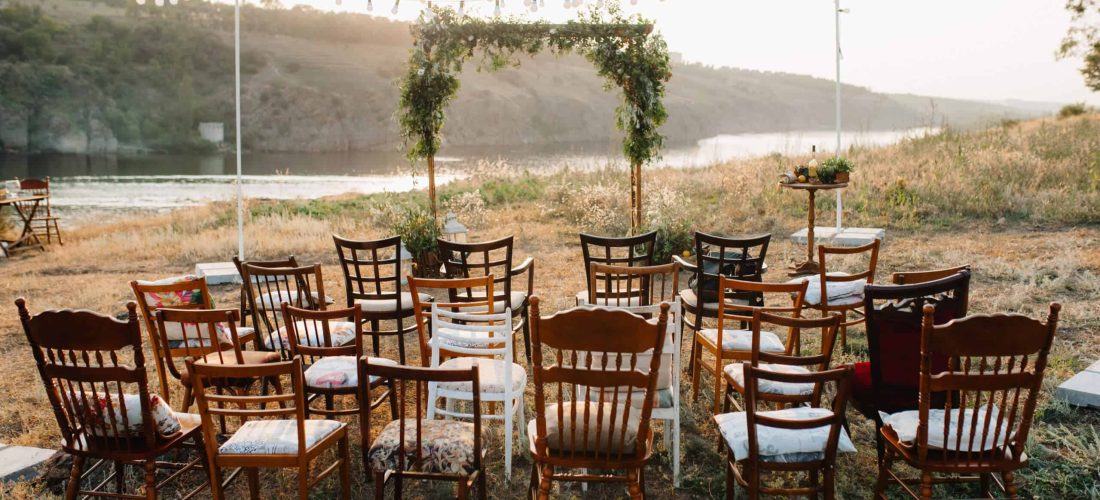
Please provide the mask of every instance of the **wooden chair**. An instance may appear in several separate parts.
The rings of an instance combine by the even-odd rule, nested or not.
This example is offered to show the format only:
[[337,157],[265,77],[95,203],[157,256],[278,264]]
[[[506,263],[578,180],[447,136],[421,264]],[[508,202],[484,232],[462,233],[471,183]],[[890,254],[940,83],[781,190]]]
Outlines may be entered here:
[[918,284],[937,280],[958,274],[963,271],[970,271],[970,265],[964,265],[955,267],[932,270],[897,272],[891,274],[891,282],[896,285]]
[[[509,308],[519,320],[512,324],[518,333],[522,328],[527,363],[531,361],[531,347],[529,329],[529,297],[533,294],[534,272],[534,261],[530,256],[513,269],[513,237],[509,236],[494,241],[475,243],[456,243],[441,239],[437,240],[448,278],[466,278],[493,275],[496,281],[495,304],[494,310],[501,311]],[[513,277],[526,274],[527,280],[525,289],[518,290],[513,285]],[[475,297],[450,297],[451,302],[479,298]]]
[[[133,280],[130,285],[145,322],[153,353],[162,396],[166,401],[171,402],[171,388],[168,382],[169,373],[181,383],[179,367],[172,364],[194,354],[194,349],[186,349],[184,338],[185,331],[180,323],[170,322],[168,331],[163,333],[157,322],[155,314],[159,308],[166,307],[175,309],[202,310],[215,309],[205,277],[185,275],[153,281]],[[254,341],[255,329],[241,326],[235,328],[239,346]],[[228,338],[228,325],[222,325],[218,327],[223,339]],[[229,342],[220,342],[221,350],[235,348]],[[189,407],[189,403],[181,408],[185,410]],[[185,387],[190,385],[184,382]]]
[[[208,310],[160,308],[155,313],[161,353],[167,353],[163,362],[170,374],[184,387],[184,398],[179,411],[187,411],[194,401],[190,376],[184,363],[188,357],[207,363],[235,365],[272,363],[280,360],[278,353],[259,351],[243,351],[236,327],[237,311],[232,309]],[[257,381],[260,377],[243,377],[215,381],[221,389],[244,393]],[[167,336],[167,331],[180,331],[183,338],[173,347]],[[263,380],[265,384],[279,385],[279,380]]]
[[[306,415],[301,359],[258,365],[227,365],[188,361],[187,366],[190,373],[201,417],[210,479],[214,500],[221,500],[224,496],[221,468],[245,468],[250,498],[259,498],[258,469],[263,468],[296,468],[298,472],[297,490],[299,499],[306,500],[315,485],[338,471],[340,486],[339,498],[346,500],[350,498],[350,460],[346,424],[332,420],[308,419]],[[280,389],[270,394],[256,396],[226,394],[217,390],[216,380],[255,376],[271,378],[287,377],[291,382],[289,391]],[[213,418],[239,420],[241,424],[219,446]],[[322,454],[336,446],[337,456],[332,464],[311,477],[311,464]]]
[[[759,294],[724,290],[719,294],[719,277],[724,276],[744,281],[760,282],[767,267],[765,261],[771,234],[745,238],[730,238],[695,232],[696,263],[690,263],[679,256],[673,256],[673,260],[679,263],[683,269],[692,275],[688,285],[680,294],[685,312],[683,320],[692,333],[692,353],[696,351],[695,334],[702,330],[704,318],[717,319],[719,315],[719,304],[725,300],[744,305],[763,305]],[[689,361],[689,370],[694,370],[695,355]]]
[[[835,312],[840,314],[844,320],[841,325],[840,334],[841,347],[846,348],[847,328],[865,322],[864,300],[859,284],[873,284],[881,240],[875,239],[871,244],[855,247],[827,247],[823,245],[818,246],[820,269],[819,275],[812,276],[810,286],[818,293],[808,293],[806,307],[819,310],[823,318]],[[828,272],[826,255],[855,255],[864,253],[868,255],[866,270],[853,273]],[[858,317],[851,321],[847,320],[849,311]]]
[[[301,358],[305,369],[303,385],[306,396],[305,415],[317,414],[333,419],[341,415],[359,415],[359,407],[336,410],[334,403],[337,396],[359,396],[359,383],[357,361],[363,354],[362,308],[354,307],[348,309],[313,311],[292,306],[284,302],[282,306],[283,322],[287,330],[291,356]],[[382,387],[387,389],[374,398],[366,400],[371,410],[376,408],[389,399],[392,413],[396,412],[395,402],[387,380],[372,377],[367,383],[367,392]],[[375,364],[398,364],[391,360],[373,356],[370,361]],[[318,398],[324,399],[324,409],[313,408],[311,402]],[[341,332],[350,332],[354,336],[349,340]]]
[[[1025,449],[1061,307],[1052,302],[1046,323],[1017,314],[984,314],[971,316],[935,326],[935,305],[923,305],[919,409],[891,414],[885,418],[881,433],[886,443],[886,458],[881,462],[875,490],[876,498],[885,498],[887,483],[897,483],[912,497],[931,498],[933,483],[979,480],[982,497],[990,497],[991,482],[997,482],[1009,498],[1017,498],[1015,471],[1026,466],[1028,459]],[[900,478],[891,468],[899,460],[921,471],[919,495],[908,486],[915,481]],[[949,369],[937,369],[932,366],[936,356],[947,356]],[[933,478],[938,474],[950,477]]]
[[[586,284],[590,284],[593,278],[591,265],[596,264],[631,267],[640,266],[650,266],[656,241],[656,230],[634,236],[620,237],[608,237],[591,235],[583,233],[579,234],[583,256]],[[598,304],[590,298],[590,287],[576,294],[576,305]]]
[[[253,323],[257,330],[256,349],[280,352],[284,359],[290,359],[289,340],[281,309],[281,303],[286,302],[295,307],[311,310],[326,310],[326,304],[332,301],[324,294],[324,284],[320,265],[296,267],[264,267],[245,262],[241,264],[243,281],[248,287],[248,304],[253,316]],[[340,330],[340,336],[347,342],[354,340],[354,328],[347,324],[331,326]]]
[[[531,493],[541,499],[549,498],[552,481],[571,481],[626,482],[631,498],[644,498],[644,469],[651,456],[653,436],[650,420],[666,332],[669,304],[662,304],[657,318],[651,321],[626,311],[603,308],[579,307],[543,318],[539,313],[538,297],[532,297],[536,417],[527,427],[532,455]],[[648,371],[643,371],[639,365],[640,355],[650,356]],[[557,473],[557,469],[584,469],[582,473]],[[635,394],[642,398],[640,406],[634,404]],[[592,469],[610,472],[603,474],[588,473]],[[552,358],[544,361],[544,347]],[[613,471],[626,471],[624,476]]]
[[46,197],[38,211],[30,222],[31,230],[39,237],[45,236],[47,243],[52,243],[52,239],[56,236],[59,245],[64,245],[59,228],[59,218],[53,215],[51,207],[50,176],[42,179],[18,179],[20,190],[35,195],[42,195]]
[[[662,302],[671,305],[668,313],[667,332],[660,362],[661,366],[651,418],[664,421],[664,446],[671,452],[674,486],[680,487],[680,387],[681,367],[680,338],[683,324],[680,317],[683,311],[678,292],[679,264],[674,262],[665,265],[631,267],[592,263],[589,275],[589,294],[582,304],[588,304],[595,300],[603,307],[625,310],[650,319],[659,315]],[[638,361],[643,364],[649,361],[644,355]],[[636,406],[640,405],[640,399],[636,399]]]
[[[720,414],[714,417],[724,440],[727,452],[726,483],[727,498],[734,498],[737,485],[747,490],[749,498],[755,499],[763,495],[772,495],[835,498],[836,453],[856,451],[844,428],[844,411],[850,388],[851,367],[808,373],[785,373],[744,365],[746,411]],[[785,409],[762,411],[758,408],[760,404],[780,403],[769,393],[760,389],[763,384],[785,384],[810,385],[817,388],[810,406],[800,405]],[[777,473],[789,483],[792,475],[807,474],[809,484],[770,486],[764,484],[763,476],[767,473]],[[823,395],[835,393],[831,405],[825,406]],[[827,385],[835,385],[835,391],[819,389]]]
[[[157,396],[149,392],[141,335],[134,301],[127,304],[127,321],[121,321],[88,311],[50,310],[31,316],[22,297],[15,301],[23,328],[62,437],[61,449],[74,458],[65,496],[69,500],[86,495],[126,498],[156,498],[160,490],[173,480],[184,476],[186,472],[202,467],[204,447],[198,419],[192,415],[176,414]],[[137,465],[143,469],[143,495],[128,493],[126,486],[126,465]],[[198,452],[198,457],[186,463],[158,462],[157,457],[191,447]],[[113,463],[114,471],[90,490],[81,490],[81,484],[106,463]],[[175,469],[169,477],[157,482],[157,469]],[[184,496],[192,497],[206,486],[205,482]],[[114,493],[103,487],[113,482]],[[89,460],[98,462],[86,469]]]
[[[935,280],[903,285],[868,285],[864,290],[869,361],[854,364],[852,404],[861,414],[875,422],[878,459],[883,460],[885,450],[880,431],[882,424],[879,412],[891,413],[918,409],[920,370],[920,343],[923,305],[928,304],[936,305],[935,324],[939,325],[967,316],[970,272],[965,269],[957,273]],[[947,369],[946,356],[937,356],[932,361],[933,369],[940,371]]]
[[[370,325],[374,356],[380,356],[379,340],[385,336],[396,336],[398,341],[399,363],[406,364],[405,335],[416,330],[415,322],[409,320],[415,315],[411,293],[402,290],[406,285],[405,276],[412,273],[411,269],[401,270],[402,241],[399,236],[379,240],[367,241],[350,240],[334,235],[333,237],[344,276],[348,307],[361,307],[364,324]],[[381,330],[381,321],[395,321],[395,329]],[[431,301],[430,296],[419,297],[422,302]]]
[[[813,319],[771,314],[756,308],[753,312],[751,325],[752,337],[751,357],[748,363],[752,367],[779,373],[792,373],[803,374],[826,371],[830,369],[835,341],[841,319],[839,315]],[[759,384],[758,401],[765,400],[782,405],[797,405],[820,400],[821,385],[775,383],[766,381]],[[723,374],[726,385],[723,412],[728,412],[732,404],[738,411],[745,411],[734,398],[734,393],[746,398],[746,383],[744,377],[744,361],[726,365]],[[760,347],[761,334],[765,324],[788,328],[790,341],[786,352],[763,352]],[[801,343],[807,333],[819,332],[819,348],[815,354],[802,354]]]
[[[735,297],[753,297],[744,299],[725,299],[718,304],[717,329],[703,329],[696,332],[693,345],[691,369],[693,390],[693,399],[697,401],[700,391],[701,372],[705,370],[710,373],[714,380],[712,412],[718,413],[723,391],[723,370],[727,360],[751,361],[754,336],[753,331],[745,328],[753,310],[757,309],[771,313],[788,313],[794,318],[800,318],[808,285],[805,280],[793,283],[765,283],[740,280],[719,276],[719,287]],[[791,328],[784,343],[775,332],[763,331],[759,333],[760,351],[774,353],[798,354],[795,349],[800,346],[797,329]],[[777,295],[781,297],[769,302],[774,304],[789,300],[791,305],[784,306],[776,305],[769,306],[745,304],[749,301],[764,305],[766,295]],[[706,352],[715,358],[713,364],[705,364],[703,357]],[[730,322],[738,324],[740,328],[729,327]]]
[[[398,405],[398,416],[386,424],[376,436],[372,437],[371,414],[365,407],[361,412],[362,446],[365,471],[373,476],[376,500],[384,498],[385,485],[393,477],[395,481],[395,498],[400,499],[403,495],[404,478],[451,481],[457,484],[457,498],[465,499],[476,485],[479,499],[487,498],[486,480],[482,465],[483,457],[479,390],[480,386],[478,368],[453,370],[370,364],[368,358],[362,358],[359,365],[361,379],[376,377],[393,381]],[[428,392],[428,384],[467,384],[473,388],[473,422],[425,418],[423,401]],[[413,407],[416,411],[411,418],[406,414]],[[413,384],[413,395],[406,387]]]
[[[243,279],[244,274],[243,267],[243,262],[236,255],[232,260],[239,274],[242,278],[240,290],[240,305],[242,326],[247,325],[247,319],[253,316],[253,309],[251,305],[250,295],[251,291],[250,287]],[[299,267],[295,255],[290,255],[286,260],[268,260],[264,261],[252,260],[246,261],[250,264],[257,267],[282,268],[295,268]]]
[[[451,279],[443,278],[424,278],[408,277],[408,284],[413,296],[419,343],[421,366],[430,367],[433,355],[431,339],[433,335],[432,312],[434,306],[449,308],[454,312],[462,310],[492,315],[499,311],[497,303],[486,298],[494,295],[495,278],[492,274],[480,277]],[[421,302],[419,297],[427,295],[423,291],[428,289],[442,290],[448,298],[444,301]],[[445,345],[440,345],[440,359],[444,360],[467,355],[459,351],[453,351]],[[511,346],[515,351],[515,342]],[[516,356],[513,352],[513,361]]]

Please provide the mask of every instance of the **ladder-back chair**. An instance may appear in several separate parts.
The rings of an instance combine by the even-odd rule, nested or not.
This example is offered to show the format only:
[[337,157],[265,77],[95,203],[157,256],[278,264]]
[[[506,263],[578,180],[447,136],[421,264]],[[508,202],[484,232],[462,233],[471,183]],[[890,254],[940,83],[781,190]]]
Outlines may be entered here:
[[[583,233],[579,234],[585,271],[586,285],[591,284],[593,278],[592,265],[597,264],[624,267],[649,266],[652,264],[653,253],[656,241],[656,230],[638,235],[623,237],[611,237],[590,235]],[[576,299],[576,305],[591,304],[598,304],[602,295],[600,290],[596,291],[597,299],[592,299],[590,285],[584,290],[577,292]]]

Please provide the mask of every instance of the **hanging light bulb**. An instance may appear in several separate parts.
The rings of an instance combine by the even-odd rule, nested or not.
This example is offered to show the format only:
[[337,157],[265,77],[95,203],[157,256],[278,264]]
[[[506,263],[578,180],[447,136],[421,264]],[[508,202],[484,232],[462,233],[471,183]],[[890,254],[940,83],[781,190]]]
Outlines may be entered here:
[[500,0],[496,0],[495,2],[494,13],[494,17],[500,17],[501,15],[501,11]]
[[373,10],[373,5],[372,0],[367,0],[367,10],[368,12],[372,12]]
[[400,0],[395,0],[395,2],[392,9],[391,10],[391,14],[395,14],[394,15],[398,14],[399,10],[399,4]]

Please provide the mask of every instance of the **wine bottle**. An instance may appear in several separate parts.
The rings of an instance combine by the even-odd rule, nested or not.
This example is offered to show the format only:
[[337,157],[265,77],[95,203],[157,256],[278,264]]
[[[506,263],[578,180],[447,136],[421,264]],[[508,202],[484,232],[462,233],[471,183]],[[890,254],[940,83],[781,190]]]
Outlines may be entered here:
[[808,164],[809,176],[811,178],[817,178],[817,167],[818,163],[816,159],[816,144],[812,148],[812,157]]

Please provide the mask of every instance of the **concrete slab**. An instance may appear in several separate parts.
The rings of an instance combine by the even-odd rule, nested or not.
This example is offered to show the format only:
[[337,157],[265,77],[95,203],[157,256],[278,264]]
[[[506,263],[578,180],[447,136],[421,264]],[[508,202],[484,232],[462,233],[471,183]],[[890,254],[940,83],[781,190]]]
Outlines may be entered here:
[[218,262],[214,263],[198,263],[195,267],[195,274],[198,276],[205,276],[209,285],[232,284],[240,284],[242,280],[235,266],[232,262]]
[[1098,360],[1088,367],[1085,371],[1092,372],[1100,373],[1100,360]]
[[[871,243],[875,239],[885,241],[885,230],[881,228],[842,228],[841,232],[837,234],[835,226],[814,226],[815,244],[824,244],[836,246],[859,246]],[[807,238],[807,229],[801,229],[790,236],[791,240],[800,244],[806,244]]]
[[36,476],[40,465],[54,455],[56,450],[19,446],[0,445],[0,480],[7,481],[24,481],[32,479]]
[[1100,408],[1100,371],[1095,371],[1085,370],[1059,385],[1056,391],[1056,397],[1062,399],[1075,406],[1086,406],[1096,408]]

